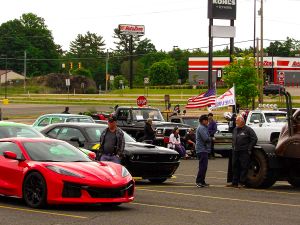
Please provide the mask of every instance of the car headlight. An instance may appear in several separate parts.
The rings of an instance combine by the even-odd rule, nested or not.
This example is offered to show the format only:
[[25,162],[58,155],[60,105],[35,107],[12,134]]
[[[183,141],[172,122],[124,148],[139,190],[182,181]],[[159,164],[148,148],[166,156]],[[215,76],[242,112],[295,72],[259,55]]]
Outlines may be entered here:
[[55,166],[50,165],[45,167],[56,173],[68,176],[78,177],[80,178],[84,178],[84,176],[79,174],[74,173],[62,168]]
[[163,134],[163,130],[162,129],[158,129],[157,128],[156,133],[159,135]]
[[126,177],[126,176],[130,175],[129,171],[123,166],[122,167],[122,177]]

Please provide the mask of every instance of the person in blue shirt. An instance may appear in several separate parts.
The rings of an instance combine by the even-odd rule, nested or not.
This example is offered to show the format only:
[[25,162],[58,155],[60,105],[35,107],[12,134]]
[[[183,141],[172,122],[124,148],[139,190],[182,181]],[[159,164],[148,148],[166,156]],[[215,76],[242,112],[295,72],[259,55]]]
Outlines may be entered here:
[[206,173],[208,164],[208,154],[210,153],[211,149],[211,139],[210,135],[208,131],[208,116],[206,115],[201,115],[199,119],[200,124],[197,128],[196,133],[196,153],[197,157],[199,160],[199,166],[198,173],[196,179],[196,186],[200,188],[209,186],[210,185],[205,182]]

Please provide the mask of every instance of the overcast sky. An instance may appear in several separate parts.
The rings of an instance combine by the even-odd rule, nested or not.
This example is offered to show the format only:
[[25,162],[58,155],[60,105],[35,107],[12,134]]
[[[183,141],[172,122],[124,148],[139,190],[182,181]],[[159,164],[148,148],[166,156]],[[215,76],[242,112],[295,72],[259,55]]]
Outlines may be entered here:
[[[45,23],[52,32],[55,42],[63,47],[64,50],[68,50],[70,42],[74,40],[78,34],[84,34],[89,31],[97,34],[103,36],[107,48],[114,48],[113,29],[118,27],[119,24],[132,24],[145,26],[145,37],[149,38],[158,50],[170,51],[175,45],[183,49],[190,49],[204,47],[203,50],[207,52],[208,37],[207,0],[153,0],[149,1],[141,0],[87,0],[83,1],[71,0],[9,0],[2,2],[1,6],[0,23],[15,19],[19,19],[23,13],[33,13],[45,19]],[[279,40],[285,40],[287,36],[300,41],[300,22],[299,18],[300,0],[264,0],[264,39]],[[241,42],[253,39],[254,4],[254,0],[236,0],[237,4],[236,35],[235,42]],[[245,48],[253,45],[253,41],[243,43],[236,43],[235,46]],[[214,20],[214,25],[229,25],[229,21],[225,20]],[[214,44],[221,44],[229,43],[229,39],[214,39]],[[257,27],[257,36],[260,36],[260,16],[256,15]],[[257,11],[260,7],[260,0],[257,3]],[[265,42],[266,47],[270,42]]]

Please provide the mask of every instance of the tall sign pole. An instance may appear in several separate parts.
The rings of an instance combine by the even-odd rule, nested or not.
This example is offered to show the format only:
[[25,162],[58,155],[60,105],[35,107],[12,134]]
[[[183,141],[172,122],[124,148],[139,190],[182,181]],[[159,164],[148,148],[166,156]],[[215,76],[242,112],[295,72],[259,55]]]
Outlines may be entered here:
[[[208,80],[208,87],[211,89],[213,86],[213,77],[212,73],[213,67],[213,38],[230,38],[230,60],[232,63],[232,58],[234,47],[234,42],[235,32],[234,21],[236,18],[236,0],[221,1],[215,0],[208,0],[208,8],[209,30],[209,53]],[[221,19],[230,20],[230,26],[213,26],[213,19]]]
[[142,25],[136,25],[124,24],[120,24],[119,27],[120,34],[124,35],[128,35],[130,36],[129,45],[129,58],[130,62],[129,75],[129,84],[131,90],[133,86],[133,36],[143,36],[145,32],[145,27]]

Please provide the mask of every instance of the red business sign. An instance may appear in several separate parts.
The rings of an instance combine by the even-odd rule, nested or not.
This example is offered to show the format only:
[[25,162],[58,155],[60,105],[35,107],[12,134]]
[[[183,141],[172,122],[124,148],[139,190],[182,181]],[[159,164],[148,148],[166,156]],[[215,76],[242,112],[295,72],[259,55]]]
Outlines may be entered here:
[[140,107],[147,105],[147,101],[146,97],[142,96],[139,96],[137,99],[137,105]]
[[204,85],[204,79],[199,79],[198,83],[200,84],[198,85]]

